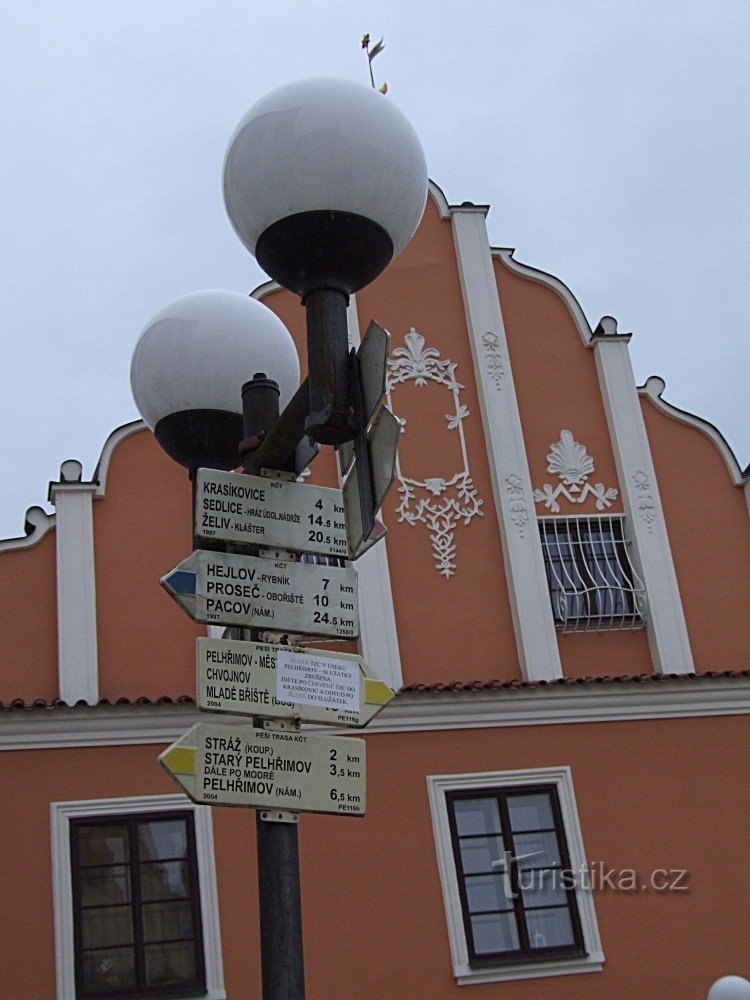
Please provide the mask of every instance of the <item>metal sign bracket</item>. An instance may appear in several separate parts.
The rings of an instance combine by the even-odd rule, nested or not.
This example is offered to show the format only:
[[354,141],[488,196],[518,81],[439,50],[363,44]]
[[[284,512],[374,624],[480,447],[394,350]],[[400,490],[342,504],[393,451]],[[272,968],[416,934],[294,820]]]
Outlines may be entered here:
[[300,732],[300,722],[296,719],[278,719],[256,718],[253,724],[258,728],[287,732]]
[[293,472],[281,470],[276,470],[265,467],[262,467],[259,472],[260,476],[271,479],[281,480],[287,482],[296,482],[298,478],[297,474]]
[[275,823],[298,824],[300,818],[300,814],[295,812],[261,810],[256,812],[261,821]]

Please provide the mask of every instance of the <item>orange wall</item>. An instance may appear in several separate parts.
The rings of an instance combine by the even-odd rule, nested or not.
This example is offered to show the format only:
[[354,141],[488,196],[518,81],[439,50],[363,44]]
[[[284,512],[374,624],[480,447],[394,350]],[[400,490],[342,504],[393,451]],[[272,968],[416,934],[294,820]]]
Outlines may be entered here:
[[747,651],[750,640],[750,604],[747,591],[748,571],[750,567],[750,525],[743,489],[733,484],[722,456],[711,440],[698,429],[683,424],[660,411],[647,399],[641,400],[695,664],[697,671],[743,669],[747,666]]
[[[392,350],[399,349],[412,326],[442,358],[453,361],[469,415],[464,422],[469,468],[482,503],[482,515],[453,528],[455,575],[447,580],[437,572],[428,526],[398,520],[401,496],[394,486],[383,507],[399,643],[405,684],[520,678],[501,546],[450,225],[430,199],[415,239],[378,280],[357,295],[362,333],[372,317],[392,331]],[[158,580],[191,552],[190,487],[184,471],[163,454],[145,429],[125,437],[112,454],[104,498],[93,502],[101,694],[109,699],[194,694],[194,637],[202,632],[160,588]],[[722,459],[710,441],[694,429],[676,423],[643,404],[698,670],[738,667],[747,644],[748,608],[743,598],[750,545],[742,496],[729,481]],[[567,427],[595,459],[594,481],[619,487],[592,352],[584,347],[566,304],[550,289],[494,262],[533,484],[556,481],[546,469],[549,447]],[[0,590],[10,611],[6,626],[7,658],[15,667],[0,677],[0,700],[57,696],[54,534],[50,532],[37,547],[0,555]],[[449,477],[461,467],[458,432],[448,430],[446,415],[453,413],[453,395],[430,380],[423,388],[411,382],[394,387],[393,408],[406,422],[400,448],[401,473],[410,478]],[[559,635],[563,670],[568,677],[647,673],[653,668],[644,631]],[[305,313],[297,298],[285,291],[271,291],[263,299],[291,329],[305,369]],[[311,481],[333,486],[337,481],[332,449],[325,447],[313,464]],[[596,513],[590,497],[581,507],[562,501],[562,514]],[[705,566],[721,567],[707,578]],[[612,509],[622,510],[619,496]]]
[[[391,351],[404,346],[404,337],[413,326],[426,340],[426,347],[439,349],[441,358],[457,362],[456,376],[462,385],[461,400],[471,414],[464,423],[470,472],[483,503],[482,515],[454,528],[456,574],[448,581],[438,573],[426,525],[400,522],[397,510],[401,498],[394,484],[380,515],[388,529],[387,545],[404,683],[520,677],[497,523],[456,262],[450,221],[441,220],[434,202],[430,198],[419,231],[406,249],[374,283],[356,294],[361,335],[373,318],[392,334]],[[414,479],[437,475],[447,479],[463,468],[457,431],[448,431],[445,415],[453,412],[453,394],[432,381],[420,389],[411,382],[394,388],[393,409],[407,424],[398,450],[403,475]],[[262,299],[287,324],[296,342],[305,369],[306,343],[304,312],[293,295],[276,290]],[[312,481],[333,485],[336,481],[331,449],[325,449],[312,466]]]
[[[305,902],[314,931],[306,933],[312,997],[445,998],[464,995],[453,979],[424,775],[476,772],[570,764],[588,861],[648,873],[657,868],[688,868],[692,873],[689,893],[669,895],[604,892],[594,902],[605,956],[605,972],[475,987],[479,995],[547,1000],[616,997],[620,1000],[641,1000],[645,997],[703,997],[712,981],[744,961],[744,931],[750,912],[745,887],[744,861],[749,839],[744,811],[736,806],[750,793],[750,742],[736,747],[731,734],[745,719],[698,719],[416,734],[368,738],[368,817],[346,837],[333,817],[302,820],[303,871],[318,870],[320,879],[305,882]],[[346,940],[351,956],[333,971],[325,942]],[[688,776],[681,747],[707,747],[707,758],[694,761]],[[363,873],[379,870],[374,893]],[[735,748],[731,772],[725,765],[728,743]],[[316,925],[310,909],[328,915]],[[721,826],[705,824],[710,816],[721,816]],[[382,977],[378,978],[379,956],[386,956]],[[381,826],[393,825],[384,836]]]
[[0,669],[0,701],[7,703],[18,697],[28,702],[38,698],[52,700],[58,696],[56,615],[57,611],[55,533],[53,528],[37,544],[25,549],[10,550],[0,553],[0,605],[3,609],[3,630],[4,647]]
[[[616,468],[600,391],[593,352],[585,347],[568,307],[551,288],[513,272],[496,259],[494,266],[533,488],[541,488],[546,481],[555,487],[560,481],[557,474],[547,472],[547,455],[563,429],[569,429],[576,441],[583,445],[594,462],[595,470],[588,478],[592,484],[600,482],[618,489],[618,495],[609,510],[619,512],[623,510]],[[590,494],[584,503],[572,505],[561,497],[561,514],[598,514],[594,500]],[[542,504],[537,504],[538,515],[551,514]]]
[[[425,216],[413,241],[379,279],[358,294],[358,315],[363,333],[372,317],[392,333],[391,351],[404,347],[404,338],[412,327],[425,338],[427,348],[438,349],[441,359],[456,362],[456,379],[464,386],[459,398],[470,414],[463,422],[470,473],[482,503],[482,515],[453,529],[455,575],[448,579],[438,573],[427,525],[399,522],[397,511],[401,498],[395,485],[385,502],[382,516],[389,530],[388,541],[392,586],[405,683],[520,677],[499,533],[457,267],[450,220],[441,220],[435,202],[428,198]],[[450,477],[462,469],[458,432],[449,430],[445,415],[454,413],[452,392],[430,380],[423,388],[410,381],[393,388],[393,411],[407,422],[399,449],[402,474],[409,478]],[[425,491],[418,491],[418,498],[431,499]]]
[[191,489],[186,472],[163,454],[150,433],[143,429],[124,439],[114,451],[108,471],[105,497],[93,505],[94,518],[100,694],[108,699],[190,695],[195,695],[195,636],[205,633],[205,628],[194,624],[158,584],[161,578],[192,552]]
[[[476,987],[477,995],[537,1000],[664,997],[704,997],[712,981],[731,970],[742,970],[750,909],[746,891],[747,819],[739,804],[748,799],[750,741],[736,739],[747,720],[727,717],[368,736],[368,815],[363,819],[302,816],[300,834],[307,987],[310,999],[387,997],[391,1000],[460,997],[464,992],[454,984],[424,775],[571,765],[587,860],[647,875],[656,868],[690,870],[688,893],[599,892],[594,899],[605,956],[605,972]],[[52,997],[54,980],[49,823],[49,801],[166,793],[176,789],[156,763],[157,746],[9,752],[0,755],[0,781],[14,793],[4,797],[3,823],[6,858],[2,894],[14,904],[0,908],[0,958],[8,997]],[[213,809],[224,962],[228,996],[234,1000],[258,995],[258,940],[253,811],[217,808]],[[701,747],[686,769],[686,752]],[[34,948],[17,947],[23,941],[34,941]]]
[[[570,430],[575,440],[583,445],[596,466],[588,481],[619,490],[608,511],[622,512],[621,492],[596,370],[593,352],[585,347],[567,305],[552,289],[513,272],[496,259],[494,265],[532,484],[535,489],[546,483],[556,487],[560,481],[557,474],[547,472],[547,455],[563,429]],[[644,629],[628,632],[558,634],[563,673],[570,677],[649,673],[654,669]],[[582,504],[571,504],[561,496],[559,516],[598,513],[591,493]],[[538,516],[553,514],[540,502],[535,507]]]

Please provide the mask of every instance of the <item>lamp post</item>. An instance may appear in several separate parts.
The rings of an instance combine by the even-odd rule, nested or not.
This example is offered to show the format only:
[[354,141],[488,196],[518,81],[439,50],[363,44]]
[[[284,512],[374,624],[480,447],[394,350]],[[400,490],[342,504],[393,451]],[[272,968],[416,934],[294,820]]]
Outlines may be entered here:
[[[308,379],[294,392],[300,372],[291,338],[283,325],[265,306],[232,292],[203,292],[178,299],[155,316],[137,344],[131,368],[133,394],[140,412],[165,452],[188,469],[195,483],[195,471],[202,466],[230,470],[243,463],[246,473],[284,466],[304,434],[317,443],[337,446],[354,439],[361,487],[362,522],[373,522],[373,484],[366,448],[361,381],[356,359],[349,351],[346,311],[350,295],[374,280],[411,239],[421,219],[427,196],[427,166],[421,144],[407,118],[378,92],[344,80],[318,79],[289,84],[270,93],[247,112],[230,139],[224,166],[224,196],[229,217],[238,236],[270,276],[301,297],[306,310]],[[265,821],[257,814],[263,1000],[303,1000],[304,990],[297,828],[294,823]]]
[[357,428],[351,394],[346,317],[349,296],[375,279],[411,239],[422,217],[427,195],[427,164],[417,135],[405,116],[379,92],[349,81],[323,78],[295,82],[276,89],[252,106],[237,126],[227,149],[224,170],[224,197],[229,218],[239,238],[272,278],[301,297],[306,310],[309,377],[309,411],[304,428],[317,443],[337,445],[353,439]]
[[[166,306],[147,324],[135,348],[131,366],[131,386],[138,410],[168,455],[187,469],[194,486],[198,467],[234,469],[242,462],[248,469],[249,456],[278,418],[280,400],[287,404],[299,380],[299,363],[292,338],[280,320],[266,307],[245,295],[224,291],[207,291],[185,295]],[[301,904],[297,825],[268,823],[256,812],[263,996],[268,1000],[300,1000],[304,995]],[[257,638],[250,629],[246,638]]]

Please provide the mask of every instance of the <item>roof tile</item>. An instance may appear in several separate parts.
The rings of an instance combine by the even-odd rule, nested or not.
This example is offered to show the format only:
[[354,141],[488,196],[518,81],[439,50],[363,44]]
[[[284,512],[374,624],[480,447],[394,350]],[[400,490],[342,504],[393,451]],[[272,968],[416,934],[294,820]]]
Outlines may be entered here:
[[[469,692],[492,692],[567,686],[644,684],[677,681],[685,683],[698,680],[717,679],[750,679],[750,669],[743,670],[708,671],[690,674],[649,674],[584,677],[565,677],[548,681],[544,680],[529,682],[518,679],[502,680],[497,679],[483,680],[418,683],[402,686],[398,693],[405,694],[447,694]],[[60,708],[87,707],[195,705],[194,697],[185,694],[175,697],[163,695],[154,699],[144,696],[133,699],[122,697],[113,700],[106,698],[99,699],[96,706],[89,706],[83,700],[70,705],[60,699],[47,700],[38,698],[27,701],[17,698],[0,703],[0,710],[51,710]]]

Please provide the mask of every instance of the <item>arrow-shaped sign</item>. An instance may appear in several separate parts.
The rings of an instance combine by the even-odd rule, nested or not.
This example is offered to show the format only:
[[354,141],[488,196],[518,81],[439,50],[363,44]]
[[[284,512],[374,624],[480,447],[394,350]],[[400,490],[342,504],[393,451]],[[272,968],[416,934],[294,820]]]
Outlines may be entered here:
[[257,627],[275,631],[355,639],[359,633],[357,575],[352,569],[284,561],[279,561],[244,555],[199,550],[194,552],[161,580],[161,584],[179,605],[196,621],[209,624]]
[[[395,477],[396,459],[402,424],[385,405],[380,410],[367,435],[367,447],[369,454],[372,479],[373,515],[378,512]],[[356,462],[344,484],[342,491],[350,556],[354,560],[386,532],[381,531],[373,539],[371,531],[366,537],[362,519],[362,506],[360,494],[360,478]],[[379,522],[374,522],[377,531]]]
[[228,726],[197,724],[159,756],[159,762],[195,803],[356,815],[364,815],[366,799],[366,743],[360,739],[311,735],[245,726]]
[[238,640],[198,638],[196,642],[197,686],[197,704],[201,710],[278,719],[291,719],[357,728],[364,727],[394,696],[394,692],[375,675],[360,656],[323,650],[267,644]]

